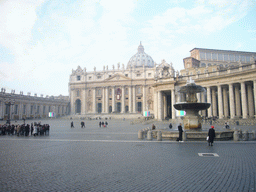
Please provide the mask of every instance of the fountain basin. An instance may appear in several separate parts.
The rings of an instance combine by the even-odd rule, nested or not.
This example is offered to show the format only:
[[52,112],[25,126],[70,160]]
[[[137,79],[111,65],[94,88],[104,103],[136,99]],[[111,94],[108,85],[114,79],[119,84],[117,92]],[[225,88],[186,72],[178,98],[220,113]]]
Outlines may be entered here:
[[190,110],[192,109],[198,111],[207,109],[212,105],[209,103],[176,103],[178,104],[174,104],[174,108],[178,110]]

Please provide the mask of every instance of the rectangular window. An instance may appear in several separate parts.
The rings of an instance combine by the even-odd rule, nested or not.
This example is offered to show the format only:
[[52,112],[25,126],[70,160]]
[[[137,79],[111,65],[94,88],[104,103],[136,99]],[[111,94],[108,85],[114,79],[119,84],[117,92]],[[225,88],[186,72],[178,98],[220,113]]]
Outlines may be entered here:
[[45,114],[45,106],[43,106],[43,114]]
[[245,60],[245,56],[243,54],[241,57],[241,62],[243,62],[244,64]]
[[205,60],[205,52],[200,52],[200,58],[201,60]]
[[239,55],[235,55],[235,60],[237,63],[240,59],[240,56]]
[[246,63],[250,63],[250,56],[246,56]]
[[93,77],[89,76],[89,80],[93,79],[91,78]]
[[148,77],[151,77],[151,73],[148,73]]
[[33,105],[31,105],[30,114],[33,114]]
[[142,74],[137,74],[137,77],[140,77],[141,75]]
[[233,54],[230,54],[229,57],[231,62],[234,62],[235,60],[235,58]]
[[80,81],[80,78],[82,77],[78,76],[77,77],[77,81]]
[[128,74],[125,74],[126,77],[128,77]]
[[97,79],[101,79],[101,76],[97,76]]
[[17,114],[18,114],[18,105],[15,105],[14,113]]
[[223,54],[218,54],[218,61],[223,61]]
[[227,54],[224,54],[224,61],[229,61],[228,56]]
[[217,60],[217,54],[216,53],[212,53],[212,60]]
[[206,60],[211,60],[211,53],[206,53]]
[[37,106],[37,114],[39,114],[40,108],[40,106]]
[[26,105],[23,105],[23,114],[26,114]]

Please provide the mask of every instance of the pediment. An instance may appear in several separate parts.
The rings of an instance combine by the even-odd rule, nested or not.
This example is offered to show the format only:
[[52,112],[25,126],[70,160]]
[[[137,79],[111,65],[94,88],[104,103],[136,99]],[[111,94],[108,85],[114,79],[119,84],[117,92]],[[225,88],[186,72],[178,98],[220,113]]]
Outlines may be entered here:
[[120,74],[117,74],[113,75],[113,76],[106,79],[104,80],[107,81],[120,81],[127,80],[131,80],[131,78],[124,76],[126,75]]

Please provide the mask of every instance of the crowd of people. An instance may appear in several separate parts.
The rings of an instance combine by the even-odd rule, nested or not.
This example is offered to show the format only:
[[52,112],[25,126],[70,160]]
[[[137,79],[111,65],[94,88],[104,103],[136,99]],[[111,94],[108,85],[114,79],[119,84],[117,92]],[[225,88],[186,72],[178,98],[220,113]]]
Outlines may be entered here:
[[18,124],[16,125],[12,124],[8,124],[0,125],[0,135],[10,135],[23,136],[27,136],[31,135],[32,136],[45,135],[49,135],[50,128],[49,124],[43,124],[42,126],[41,122],[38,123],[36,122],[32,123],[30,124],[32,125],[26,124]]

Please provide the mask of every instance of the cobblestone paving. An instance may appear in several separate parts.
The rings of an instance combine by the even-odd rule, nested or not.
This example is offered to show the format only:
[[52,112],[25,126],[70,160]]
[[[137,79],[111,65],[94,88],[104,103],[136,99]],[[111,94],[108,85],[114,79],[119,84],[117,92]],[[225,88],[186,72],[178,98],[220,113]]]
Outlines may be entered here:
[[[49,136],[30,137],[4,136],[0,136],[0,144],[1,148],[0,159],[0,191],[256,191],[256,142],[235,142],[231,141],[227,142],[215,142],[213,147],[207,146],[207,142],[188,142],[180,143],[169,141],[157,142],[156,140],[150,141],[137,139],[137,131],[149,125],[131,125],[126,121],[109,121],[109,128],[99,128],[97,121],[86,122],[86,128],[82,129],[79,126],[79,121],[75,122],[75,128],[71,129],[69,121],[62,121],[52,120],[50,122],[51,128]],[[220,157],[214,157],[210,156],[200,157],[197,153],[217,153]]]

